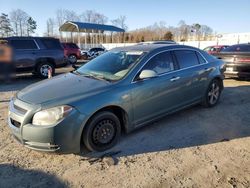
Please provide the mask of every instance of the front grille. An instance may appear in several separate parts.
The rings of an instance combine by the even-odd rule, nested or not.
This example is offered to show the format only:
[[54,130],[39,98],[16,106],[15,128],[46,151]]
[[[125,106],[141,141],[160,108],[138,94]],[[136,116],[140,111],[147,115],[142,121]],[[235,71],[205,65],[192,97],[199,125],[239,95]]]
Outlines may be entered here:
[[18,128],[20,128],[21,124],[21,123],[11,118],[10,117],[11,124]]

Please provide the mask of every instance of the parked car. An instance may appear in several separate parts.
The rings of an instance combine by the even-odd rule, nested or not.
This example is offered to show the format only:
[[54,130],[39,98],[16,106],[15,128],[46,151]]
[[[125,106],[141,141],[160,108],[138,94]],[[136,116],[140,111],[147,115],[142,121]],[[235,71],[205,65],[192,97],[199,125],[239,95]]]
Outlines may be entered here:
[[63,67],[63,66],[67,65],[67,60],[65,59],[63,49],[58,39],[46,37],[10,37],[8,38],[4,38],[4,40],[7,40],[9,45],[13,48],[13,63],[15,68],[17,72],[31,72],[38,75],[43,78],[48,78],[48,70],[51,69],[53,75],[55,72],[55,68]]
[[97,57],[73,72],[57,76],[45,81],[31,85],[17,93],[10,103],[9,109],[9,126],[15,138],[25,146],[37,150],[44,151],[73,152],[78,153],[81,147],[85,147],[91,151],[101,151],[109,149],[117,143],[122,131],[129,132],[169,114],[196,104],[202,103],[207,107],[213,107],[218,103],[223,86],[223,78],[224,62],[213,57],[201,50],[187,46],[172,44],[154,44],[150,45],[137,45],[128,47],[116,48]]
[[65,57],[67,57],[68,58],[70,63],[72,64],[76,63],[78,59],[81,59],[81,51],[79,47],[74,43],[62,43],[62,45],[64,49],[64,53]]
[[87,60],[88,60],[89,56],[88,54],[88,50],[81,50],[81,55],[82,59]]
[[160,40],[158,41],[153,41],[139,42],[138,44],[144,45],[151,44],[177,44],[175,41],[171,40]]
[[205,51],[211,55],[215,55],[222,51],[223,50],[229,47],[228,45],[216,45],[214,46],[210,46],[205,48],[204,51]]
[[92,59],[98,56],[106,51],[106,49],[99,47],[93,47],[95,48],[90,48],[90,49],[86,51],[87,50],[83,50],[82,49],[81,54],[84,60],[85,59]]
[[250,78],[250,43],[246,43],[248,44],[239,44],[231,46],[225,49],[218,54],[217,57],[225,62],[226,62],[226,68],[225,75],[229,77],[248,78]]

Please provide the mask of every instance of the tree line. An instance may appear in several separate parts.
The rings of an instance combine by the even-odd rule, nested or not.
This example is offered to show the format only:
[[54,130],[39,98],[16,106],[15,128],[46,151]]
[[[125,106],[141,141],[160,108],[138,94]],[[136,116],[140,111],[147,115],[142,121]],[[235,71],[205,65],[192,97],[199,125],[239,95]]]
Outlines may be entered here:
[[24,11],[20,9],[18,9],[11,11],[9,14],[1,13],[0,20],[0,35],[1,37],[18,36],[29,36],[35,33],[35,31],[37,27],[36,21],[27,13]]
[[[206,25],[198,23],[188,24],[183,20],[180,21],[177,26],[167,26],[166,22],[163,21],[155,23],[146,27],[128,31],[128,28],[126,16],[122,16],[122,15],[115,19],[110,19],[102,13],[97,12],[93,10],[87,10],[79,14],[71,10],[65,9],[58,9],[55,13],[55,17],[48,18],[46,22],[46,28],[44,32],[44,36],[48,36],[53,37],[62,38],[62,33],[58,31],[60,26],[67,21],[75,21],[92,23],[103,24],[110,24],[121,28],[125,30],[125,33],[117,33],[111,36],[110,34],[105,33],[101,36],[104,37],[104,36],[109,40],[105,41],[99,37],[99,41],[106,42],[140,42],[156,40],[172,40],[179,41],[202,40],[211,40],[215,35],[212,28]],[[0,17],[0,37],[17,36],[29,36],[34,34],[37,28],[36,21],[29,14],[24,11],[20,9],[12,10],[9,14],[2,13]],[[68,40],[72,40],[75,36],[72,33]],[[91,33],[87,34],[88,38],[88,44],[90,41],[90,34]]]

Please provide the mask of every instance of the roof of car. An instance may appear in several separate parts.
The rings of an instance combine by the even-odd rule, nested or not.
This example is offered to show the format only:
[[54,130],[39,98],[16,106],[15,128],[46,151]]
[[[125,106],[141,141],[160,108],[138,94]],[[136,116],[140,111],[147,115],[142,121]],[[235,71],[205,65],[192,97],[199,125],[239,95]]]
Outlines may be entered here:
[[243,43],[239,44],[231,45],[233,46],[245,46],[248,45],[246,46],[250,45],[250,43]]
[[210,47],[219,48],[219,47],[230,46],[228,45],[214,45],[210,46],[206,47],[206,48]]
[[158,49],[167,49],[180,48],[184,48],[197,49],[195,48],[190,46],[174,44],[148,44],[144,45],[139,44],[130,46],[122,47],[118,47],[111,50],[118,51],[118,50],[123,51],[143,51],[147,52],[152,51]]
[[60,42],[63,44],[74,44],[76,43],[70,42]]
[[56,39],[58,38],[50,37],[39,37],[25,36],[12,36],[14,37],[10,37],[2,38],[7,40],[10,39],[18,39],[16,40],[21,39],[37,39],[35,38],[40,39]]

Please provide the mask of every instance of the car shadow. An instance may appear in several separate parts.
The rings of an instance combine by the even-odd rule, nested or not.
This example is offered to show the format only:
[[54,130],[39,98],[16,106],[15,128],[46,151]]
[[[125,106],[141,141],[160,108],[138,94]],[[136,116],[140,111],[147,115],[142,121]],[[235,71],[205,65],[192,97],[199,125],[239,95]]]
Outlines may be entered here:
[[122,136],[121,141],[114,148],[102,153],[88,153],[87,156],[92,157],[96,157],[105,155],[105,153],[116,153],[115,156],[119,157],[130,156],[140,154],[165,151],[174,149],[178,149],[211,144],[250,136],[250,96],[250,86],[241,86],[237,87],[226,87],[223,92],[221,98],[220,103],[216,106],[212,108],[205,108],[199,105],[189,108],[168,116],[150,125],[142,127],[131,133]]
[[18,91],[24,88],[29,85],[42,80],[42,79],[39,78],[31,74],[27,73],[28,74],[18,74],[14,77],[7,83],[2,80],[0,80],[0,92],[13,92]]
[[[18,91],[26,87],[31,84],[44,80],[44,79],[39,78],[39,77],[34,75],[31,73],[24,73],[22,74],[17,74],[14,76],[13,77],[10,82],[6,83],[3,79],[0,78],[0,92],[13,92]],[[83,60],[81,60],[74,65],[76,66],[69,65],[65,67],[57,69],[54,76],[55,76],[73,71],[78,68],[87,63],[89,61]]]
[[69,187],[67,184],[54,175],[48,174],[39,170],[35,170],[25,169],[9,164],[0,164],[0,187],[8,188],[19,187],[53,187],[64,188]]
[[[39,77],[34,75],[31,73],[25,73],[21,74],[17,74],[12,78],[10,82],[7,83],[2,80],[0,80],[0,92],[13,92],[18,91],[26,87],[31,84],[44,80],[44,79],[39,78]],[[55,76],[69,72],[73,70],[75,70],[70,66],[62,68],[59,69],[56,69],[56,72],[54,76]],[[78,64],[77,66],[79,66]]]

